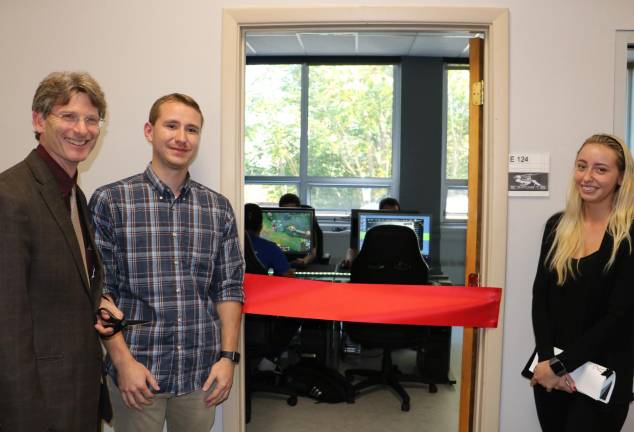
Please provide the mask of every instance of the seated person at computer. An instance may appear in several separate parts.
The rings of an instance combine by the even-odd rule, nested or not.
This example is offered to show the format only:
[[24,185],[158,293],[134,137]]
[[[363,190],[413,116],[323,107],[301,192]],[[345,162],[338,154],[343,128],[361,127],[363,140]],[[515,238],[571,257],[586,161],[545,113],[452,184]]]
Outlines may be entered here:
[[[401,210],[399,201],[395,198],[391,197],[385,197],[380,201],[379,206],[379,210],[388,210],[397,211]],[[340,266],[342,268],[350,268],[352,264],[358,253],[358,249],[348,248],[345,258],[341,261]]]
[[[304,267],[314,262],[318,256],[318,251],[322,246],[318,242],[319,235],[318,234],[321,230],[315,217],[313,224],[313,239],[314,243],[310,253],[304,257],[293,260],[292,264],[297,267]],[[279,200],[279,207],[295,208],[304,207],[310,208],[310,206],[302,205],[298,196],[292,193],[288,193],[281,196]]]
[[400,204],[398,200],[396,198],[390,197],[385,197],[380,201],[379,206],[379,210],[390,210],[397,211],[401,210]]
[[273,269],[274,275],[292,277],[295,273],[282,251],[275,243],[260,237],[263,224],[262,209],[256,204],[249,203],[245,205],[245,229],[258,259],[266,269]]

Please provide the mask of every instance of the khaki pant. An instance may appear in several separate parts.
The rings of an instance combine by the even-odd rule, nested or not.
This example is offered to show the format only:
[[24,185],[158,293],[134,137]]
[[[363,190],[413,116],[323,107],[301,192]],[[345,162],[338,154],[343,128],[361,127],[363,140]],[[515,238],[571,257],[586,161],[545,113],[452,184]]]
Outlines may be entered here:
[[167,432],[210,432],[215,416],[215,407],[207,408],[204,403],[204,399],[212,391],[206,392],[200,390],[180,396],[164,393],[156,394],[151,405],[144,406],[141,411],[125,406],[119,390],[112,379],[108,376],[108,384],[113,411],[113,427],[116,432],[162,432],[165,423],[167,423]]

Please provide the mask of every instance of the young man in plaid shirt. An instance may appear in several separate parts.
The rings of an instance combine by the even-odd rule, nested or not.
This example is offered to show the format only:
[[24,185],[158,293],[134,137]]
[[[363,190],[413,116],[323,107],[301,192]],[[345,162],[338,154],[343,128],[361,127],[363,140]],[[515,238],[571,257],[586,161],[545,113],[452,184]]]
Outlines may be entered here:
[[133,326],[103,341],[108,353],[107,364],[116,431],[162,432],[165,421],[169,431],[208,432],[213,424],[215,406],[226,400],[231,389],[235,365],[240,360],[237,352],[242,303],[244,298],[242,286],[244,266],[233,212],[227,198],[190,179],[188,169],[197,152],[203,123],[203,116],[197,103],[189,96],[175,93],[159,98],[153,105],[143,133],[153,149],[152,160],[145,172],[100,188],[94,194],[90,203],[96,231],[96,241],[103,258],[105,273],[104,291],[129,319],[150,321],[144,325]]

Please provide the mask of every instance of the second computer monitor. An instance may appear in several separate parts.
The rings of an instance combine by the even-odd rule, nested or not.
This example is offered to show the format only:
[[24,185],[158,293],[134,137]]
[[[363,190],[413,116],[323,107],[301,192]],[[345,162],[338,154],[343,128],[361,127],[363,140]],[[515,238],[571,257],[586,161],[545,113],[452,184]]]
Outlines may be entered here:
[[263,218],[260,236],[275,243],[286,255],[291,257],[302,256],[309,254],[313,246],[313,235],[312,230],[314,215],[314,209],[310,208],[291,208],[263,207],[262,212]]
[[409,227],[415,232],[422,255],[429,261],[430,255],[431,217],[432,216],[420,214],[388,211],[382,212],[358,212],[358,249],[360,251],[366,234],[372,228],[379,225],[400,225]]

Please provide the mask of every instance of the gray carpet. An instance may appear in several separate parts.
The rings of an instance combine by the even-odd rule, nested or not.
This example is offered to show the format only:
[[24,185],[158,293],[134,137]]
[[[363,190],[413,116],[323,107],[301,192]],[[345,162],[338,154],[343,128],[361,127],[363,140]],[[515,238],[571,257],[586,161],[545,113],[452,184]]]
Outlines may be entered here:
[[[459,383],[462,330],[454,328],[452,334],[452,350],[450,378],[459,380],[456,385],[438,385],[438,393],[430,394],[426,385],[414,384],[404,385],[411,398],[411,408],[409,412],[400,411],[400,398],[390,389],[381,386],[366,390],[353,404],[316,404],[312,399],[300,397],[297,406],[289,407],[283,397],[259,393],[252,394],[252,420],[247,426],[247,432],[377,432],[396,431],[400,432],[457,431],[460,393]],[[341,365],[341,370],[353,367],[376,367],[380,361],[378,352],[364,352],[359,356],[353,356],[346,359]],[[408,372],[413,369],[415,362],[415,355],[412,351],[404,350],[394,354],[395,361],[403,372]]]

